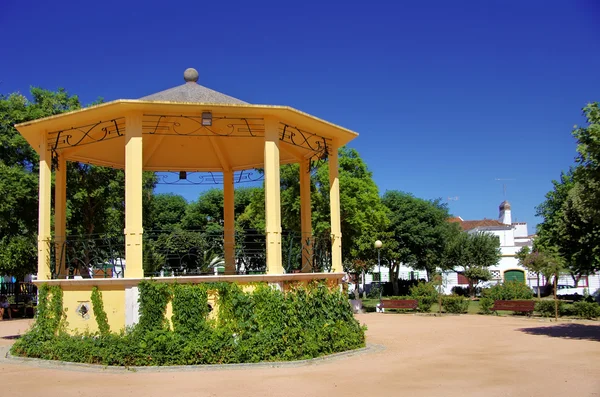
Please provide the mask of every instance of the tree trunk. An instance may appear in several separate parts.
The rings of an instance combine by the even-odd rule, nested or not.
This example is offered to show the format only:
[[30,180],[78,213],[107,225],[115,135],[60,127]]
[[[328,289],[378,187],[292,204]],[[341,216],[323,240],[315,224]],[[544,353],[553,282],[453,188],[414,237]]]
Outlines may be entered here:
[[557,291],[557,287],[559,274],[557,273],[555,276],[554,292],[555,310],[555,319],[557,322],[558,318],[558,308]]
[[392,284],[393,289],[393,293],[396,297],[397,296],[399,295],[398,274],[398,267],[399,265],[391,263],[389,265],[390,273],[390,277]]
[[469,279],[468,278],[469,282],[469,296],[470,294],[471,298],[475,298],[475,293],[473,285],[473,280]]
[[537,295],[538,299],[541,299],[540,282],[540,275],[541,274],[537,273]]

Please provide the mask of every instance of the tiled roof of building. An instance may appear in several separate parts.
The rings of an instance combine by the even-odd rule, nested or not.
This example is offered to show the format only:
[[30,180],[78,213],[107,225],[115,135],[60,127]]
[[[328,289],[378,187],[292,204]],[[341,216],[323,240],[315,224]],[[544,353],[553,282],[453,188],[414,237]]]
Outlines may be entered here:
[[477,220],[463,220],[455,218],[451,218],[447,221],[454,222],[458,222],[461,226],[464,231],[471,230],[480,227],[490,227],[494,228],[495,227],[505,229],[511,227],[496,220],[489,219]]

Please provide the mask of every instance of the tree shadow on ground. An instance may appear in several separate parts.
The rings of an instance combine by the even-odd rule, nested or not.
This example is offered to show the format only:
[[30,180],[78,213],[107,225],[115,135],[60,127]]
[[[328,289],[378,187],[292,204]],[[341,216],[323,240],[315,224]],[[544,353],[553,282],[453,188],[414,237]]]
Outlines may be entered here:
[[519,331],[533,335],[542,335],[552,337],[571,339],[575,339],[588,340],[600,342],[600,325],[569,324],[563,324],[545,327],[523,328],[518,329]]

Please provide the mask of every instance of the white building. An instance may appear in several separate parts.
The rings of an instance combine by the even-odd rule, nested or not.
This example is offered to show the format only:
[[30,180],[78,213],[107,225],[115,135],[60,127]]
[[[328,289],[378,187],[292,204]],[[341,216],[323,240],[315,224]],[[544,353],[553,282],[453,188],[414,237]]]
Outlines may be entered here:
[[[464,220],[460,217],[452,217],[449,221],[459,223],[463,230],[469,233],[484,232],[493,234],[499,238],[500,242],[501,258],[498,264],[489,268],[492,275],[491,283],[513,280],[520,280],[533,288],[537,287],[537,275],[520,266],[516,257],[516,253],[525,246],[532,247],[535,235],[529,234],[527,222],[512,222],[511,206],[507,200],[500,203],[498,219]],[[582,295],[586,289],[590,294],[600,289],[600,274],[587,277],[582,277],[576,286],[571,276],[565,275],[559,278],[559,284],[560,292],[567,294],[578,293]],[[450,294],[455,286],[468,287],[468,279],[460,272],[444,272],[444,290],[446,294]],[[408,266],[400,265],[398,279],[427,279],[426,272],[413,269]],[[387,266],[381,266],[381,272],[376,265],[371,274],[366,275],[365,284],[376,282],[381,278],[382,283],[389,281],[389,270]],[[540,281],[541,286],[546,285],[545,280],[541,276]]]

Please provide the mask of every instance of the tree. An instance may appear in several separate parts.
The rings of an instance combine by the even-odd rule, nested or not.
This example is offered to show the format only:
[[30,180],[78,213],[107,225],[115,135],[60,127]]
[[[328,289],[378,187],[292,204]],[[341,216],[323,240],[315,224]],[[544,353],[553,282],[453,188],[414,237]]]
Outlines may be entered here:
[[398,191],[387,191],[381,200],[388,210],[389,224],[389,231],[395,246],[391,247],[394,251],[394,261],[389,268],[395,295],[399,290],[397,281],[399,264],[403,263],[410,266],[427,271],[428,277],[432,276],[438,267],[442,267],[446,243],[449,237],[457,232],[457,226],[448,222],[449,215],[447,206],[439,200],[426,200],[415,197],[411,194]]
[[565,261],[565,266],[571,274],[576,282],[581,275],[587,275],[600,270],[600,109],[598,103],[590,103],[583,109],[583,113],[587,120],[587,125],[583,127],[575,127],[572,134],[578,140],[576,164],[568,173],[562,173],[559,181],[553,181],[553,190],[546,195],[546,200],[537,207],[537,215],[542,216],[544,221],[538,226],[539,244],[547,249],[554,249]]
[[540,279],[540,275],[547,273],[548,264],[548,260],[543,252],[535,249],[532,251],[530,251],[529,247],[525,246],[516,254],[519,264],[528,270],[536,274],[537,278],[537,293],[538,299],[541,298]]
[[[31,100],[18,93],[0,96],[0,191],[3,195],[4,202],[0,206],[0,272],[20,276],[35,272],[37,257],[38,174],[39,158],[37,154],[13,126],[16,124],[79,109],[81,105],[77,96],[71,96],[63,88],[55,92],[34,87],[31,91]],[[124,171],[69,162],[67,173],[67,225],[69,233],[77,235],[123,234],[124,224]],[[155,182],[154,173],[144,173],[144,208],[146,212]]]
[[0,95],[0,192],[2,199],[0,205],[0,273],[14,275],[20,277],[35,271],[37,258],[37,227],[38,197],[37,193],[39,157],[35,151],[15,129],[13,125],[42,117],[54,115],[81,107],[77,96],[71,96],[63,89],[53,92],[33,87],[31,91],[32,101],[19,93]]
[[[376,239],[384,240],[387,221],[386,208],[382,205],[377,186],[372,178],[372,174],[356,150],[345,147],[338,150],[339,164],[342,246],[345,269],[348,269],[354,259],[373,261],[376,256],[373,244]],[[327,163],[321,163],[311,174],[311,199],[313,235],[318,245],[329,247],[328,237],[331,233],[329,191],[329,169]],[[281,177],[282,227],[285,233],[292,233],[300,237],[300,210],[299,165],[281,165],[280,173]],[[248,228],[264,231],[264,191],[261,187],[260,191],[253,191],[250,203],[240,217],[241,224]]]
[[465,232],[460,232],[450,241],[445,252],[445,263],[458,271],[462,270],[469,281],[469,289],[471,296],[475,296],[474,282],[487,281],[492,278],[488,268],[491,266],[497,265],[501,257],[500,244],[498,237],[490,233],[482,232],[469,233]]
[[150,231],[169,231],[181,229],[182,225],[182,221],[185,215],[188,204],[183,196],[170,193],[163,194],[158,194],[154,195],[151,206],[151,211],[150,218],[148,222]]

